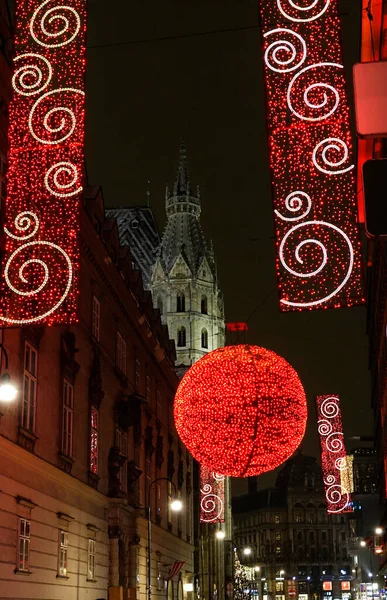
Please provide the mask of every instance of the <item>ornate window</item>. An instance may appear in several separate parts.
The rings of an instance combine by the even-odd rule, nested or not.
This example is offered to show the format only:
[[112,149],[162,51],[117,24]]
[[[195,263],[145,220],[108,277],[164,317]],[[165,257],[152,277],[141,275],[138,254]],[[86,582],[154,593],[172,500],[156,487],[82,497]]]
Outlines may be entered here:
[[184,293],[180,292],[179,292],[176,299],[177,301],[177,306],[176,311],[179,312],[185,312],[185,297]]
[[68,532],[61,530],[59,532],[59,539],[58,562],[58,575],[62,577],[67,577],[68,555]]
[[208,333],[206,329],[202,329],[201,336],[201,347],[207,349],[208,349]]
[[37,378],[37,373],[38,353],[36,349],[31,346],[28,342],[25,342],[24,365],[24,386],[23,393],[22,416],[22,427],[27,430],[33,432],[35,428],[36,406]]
[[204,294],[201,299],[201,313],[204,314],[208,314],[208,305],[207,298]]
[[95,580],[95,570],[96,548],[96,541],[93,539],[89,538],[88,543],[88,564],[87,579],[93,581]]
[[26,519],[22,518],[19,521],[19,534],[18,555],[18,559],[17,570],[22,571],[29,572],[29,561],[30,539],[30,521]]
[[62,434],[62,452],[65,456],[72,457],[73,437],[74,411],[74,389],[67,379],[63,379],[63,411]]
[[180,347],[185,347],[186,345],[186,330],[184,326],[182,326],[178,328],[177,335],[177,346]]

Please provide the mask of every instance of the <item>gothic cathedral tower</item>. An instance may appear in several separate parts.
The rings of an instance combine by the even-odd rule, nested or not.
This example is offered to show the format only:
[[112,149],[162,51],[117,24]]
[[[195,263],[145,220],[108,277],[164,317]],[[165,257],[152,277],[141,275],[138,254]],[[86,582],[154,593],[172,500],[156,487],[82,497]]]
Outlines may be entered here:
[[225,333],[223,298],[218,286],[217,273],[212,245],[207,245],[200,223],[201,206],[199,188],[193,193],[187,166],[186,149],[184,141],[181,145],[176,179],[172,190],[166,189],[165,198],[167,221],[150,280],[150,286],[154,303],[161,313],[163,322],[168,325],[170,337],[175,340],[177,355],[176,365],[180,377],[185,370],[206,353],[224,345]]

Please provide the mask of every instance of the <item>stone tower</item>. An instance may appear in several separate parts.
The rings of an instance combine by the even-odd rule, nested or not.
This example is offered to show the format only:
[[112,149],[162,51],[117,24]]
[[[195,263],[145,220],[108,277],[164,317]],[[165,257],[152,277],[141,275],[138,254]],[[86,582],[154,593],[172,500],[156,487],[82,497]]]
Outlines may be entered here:
[[200,224],[201,205],[199,188],[193,193],[188,171],[185,142],[180,145],[180,154],[175,182],[172,190],[166,188],[165,200],[167,220],[150,280],[150,286],[155,307],[159,308],[164,323],[168,325],[170,337],[175,340],[177,355],[176,364],[180,373],[206,353],[224,345],[225,335],[224,312],[222,295],[218,287],[217,274],[212,245],[208,246]]

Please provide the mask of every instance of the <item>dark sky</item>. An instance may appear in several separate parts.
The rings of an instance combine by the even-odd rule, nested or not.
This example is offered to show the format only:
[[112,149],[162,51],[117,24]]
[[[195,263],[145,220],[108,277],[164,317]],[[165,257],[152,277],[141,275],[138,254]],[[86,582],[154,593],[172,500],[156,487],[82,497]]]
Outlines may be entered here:
[[[180,140],[183,135],[186,141],[192,182],[202,187],[202,224],[207,237],[213,239],[228,321],[245,321],[262,299],[269,298],[250,320],[248,342],[269,348],[284,356],[299,373],[309,399],[309,423],[303,446],[305,452],[317,455],[318,451],[313,399],[316,394],[340,393],[346,436],[371,432],[370,392],[364,308],[285,314],[279,313],[274,264],[274,247],[265,119],[260,32],[258,28],[257,0],[166,0],[162,2],[153,0],[89,0],[89,21],[87,89],[87,169],[90,183],[103,185],[106,207],[144,204],[146,200],[147,179],[151,180],[151,204],[161,228],[164,223],[164,192],[166,183],[173,184]],[[360,26],[360,1],[342,0],[340,6],[342,14],[344,58],[349,79],[352,65],[358,58],[358,37]],[[230,29],[235,30],[204,35],[189,35]]]

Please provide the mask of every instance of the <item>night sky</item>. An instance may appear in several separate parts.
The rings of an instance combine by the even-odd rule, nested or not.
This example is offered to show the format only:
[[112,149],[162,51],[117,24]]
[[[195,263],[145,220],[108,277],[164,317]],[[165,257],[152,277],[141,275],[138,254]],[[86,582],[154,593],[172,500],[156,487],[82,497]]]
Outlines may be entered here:
[[[370,385],[368,369],[365,309],[361,308],[283,314],[279,313],[276,286],[270,178],[268,164],[262,60],[257,1],[223,0],[217,2],[206,0],[136,0],[89,0],[89,28],[88,45],[86,159],[89,183],[103,186],[106,207],[146,204],[147,183],[150,179],[151,204],[161,230],[165,222],[164,203],[165,184],[173,185],[181,137],[186,140],[192,184],[201,186],[203,229],[208,239],[213,238],[221,288],[224,292],[227,321],[246,321],[260,303],[267,299],[250,319],[247,341],[274,350],[286,358],[298,372],[307,392],[310,410],[308,428],[302,447],[303,451],[317,456],[318,449],[313,399],[316,394],[340,393],[346,436],[371,433]],[[340,6],[342,16],[344,58],[350,80],[352,64],[358,60],[358,41],[360,26],[360,1],[342,0]],[[271,483],[267,476],[261,484]]]

